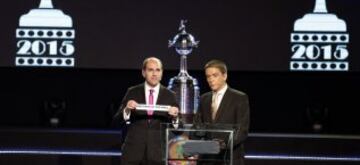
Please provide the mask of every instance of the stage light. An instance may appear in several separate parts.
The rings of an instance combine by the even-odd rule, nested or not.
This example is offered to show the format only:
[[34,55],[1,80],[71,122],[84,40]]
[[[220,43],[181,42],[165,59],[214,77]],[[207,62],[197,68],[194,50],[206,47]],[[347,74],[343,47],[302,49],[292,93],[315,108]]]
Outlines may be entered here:
[[307,119],[311,127],[312,131],[317,133],[324,132],[326,128],[328,116],[328,108],[324,106],[320,105],[312,105],[314,106],[309,106],[306,110]]
[[63,125],[66,111],[67,107],[67,105],[66,101],[62,100],[49,100],[44,102],[43,116],[45,123],[45,125],[53,127],[57,127]]

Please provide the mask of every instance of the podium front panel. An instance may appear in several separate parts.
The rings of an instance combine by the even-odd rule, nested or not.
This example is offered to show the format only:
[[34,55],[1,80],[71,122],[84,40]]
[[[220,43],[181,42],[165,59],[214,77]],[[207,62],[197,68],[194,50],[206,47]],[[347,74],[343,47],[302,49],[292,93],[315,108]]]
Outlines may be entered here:
[[180,128],[174,128],[174,125],[170,124],[163,124],[165,132],[161,134],[163,138],[162,148],[164,159],[165,165],[198,165],[210,163],[213,164],[232,165],[233,147],[233,137],[235,127],[233,125],[213,124],[204,124],[195,126],[191,124],[187,125],[184,125]]

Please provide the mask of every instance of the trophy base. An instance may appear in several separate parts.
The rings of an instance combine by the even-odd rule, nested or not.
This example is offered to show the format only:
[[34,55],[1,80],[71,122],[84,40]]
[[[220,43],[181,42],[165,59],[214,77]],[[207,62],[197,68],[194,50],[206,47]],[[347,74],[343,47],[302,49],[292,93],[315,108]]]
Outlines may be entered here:
[[183,124],[193,124],[194,116],[196,115],[192,114],[181,114],[180,119]]

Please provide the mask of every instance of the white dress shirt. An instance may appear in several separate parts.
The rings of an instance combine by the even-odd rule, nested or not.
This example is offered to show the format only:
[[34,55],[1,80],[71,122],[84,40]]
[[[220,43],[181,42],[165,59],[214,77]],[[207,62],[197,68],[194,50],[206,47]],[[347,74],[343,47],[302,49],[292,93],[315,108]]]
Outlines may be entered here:
[[[150,89],[153,89],[154,105],[156,105],[159,94],[160,87],[160,83],[155,86],[156,87],[151,87],[146,81],[145,83],[145,89],[144,87],[145,92],[146,104],[149,104],[149,101]],[[131,111],[128,114],[125,112],[126,106],[123,111],[123,114],[124,120],[128,120],[130,119]]]
[[154,105],[156,105],[159,93],[160,88],[160,84],[159,84],[154,87],[152,87],[145,82],[145,92],[146,100],[146,104],[149,104],[149,101],[150,89],[153,89],[153,96],[154,100],[153,101]]
[[216,91],[216,95],[215,92],[213,92],[212,97],[217,97],[216,99],[212,98],[212,100],[216,100],[216,109],[217,111],[223,98],[225,93],[228,88],[228,86],[226,83],[225,86],[217,92]]

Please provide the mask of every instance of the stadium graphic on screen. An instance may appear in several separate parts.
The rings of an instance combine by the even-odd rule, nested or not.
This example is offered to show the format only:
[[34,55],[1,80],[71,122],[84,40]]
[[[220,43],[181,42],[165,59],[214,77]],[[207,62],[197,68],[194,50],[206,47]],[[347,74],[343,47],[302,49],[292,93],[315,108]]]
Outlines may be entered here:
[[349,71],[349,63],[348,59],[349,55],[348,47],[349,39],[349,35],[347,32],[347,26],[344,20],[340,19],[334,14],[328,12],[326,5],[326,0],[316,0],[315,7],[313,13],[307,13],[304,17],[297,19],[294,25],[293,33],[291,33],[291,49],[292,53],[290,61],[290,71]]
[[17,52],[16,51],[15,65],[25,67],[29,66],[34,67],[75,67],[75,60],[74,56],[75,50],[74,44],[75,36],[75,31],[73,28],[73,22],[71,17],[65,14],[60,9],[54,9],[53,4],[51,0],[41,0],[39,8],[31,9],[28,13],[21,16],[19,20],[19,26],[16,30]]

